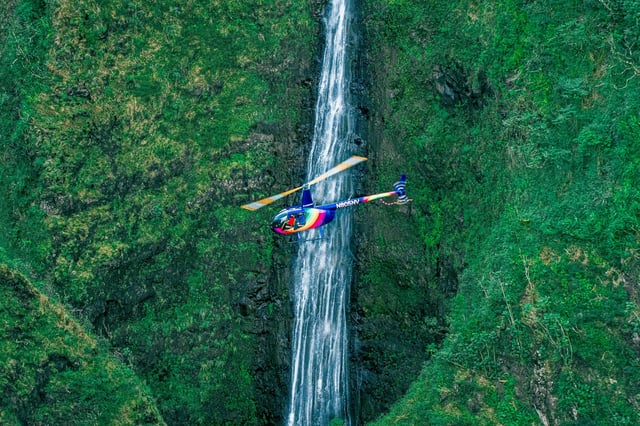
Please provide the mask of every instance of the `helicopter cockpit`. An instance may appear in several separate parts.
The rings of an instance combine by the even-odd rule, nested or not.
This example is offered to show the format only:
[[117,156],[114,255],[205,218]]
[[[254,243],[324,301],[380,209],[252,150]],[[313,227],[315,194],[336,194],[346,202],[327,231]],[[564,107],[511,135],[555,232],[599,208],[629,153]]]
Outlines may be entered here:
[[298,229],[302,227],[306,224],[306,217],[304,209],[283,209],[274,218],[271,223],[271,229],[276,232],[280,233]]

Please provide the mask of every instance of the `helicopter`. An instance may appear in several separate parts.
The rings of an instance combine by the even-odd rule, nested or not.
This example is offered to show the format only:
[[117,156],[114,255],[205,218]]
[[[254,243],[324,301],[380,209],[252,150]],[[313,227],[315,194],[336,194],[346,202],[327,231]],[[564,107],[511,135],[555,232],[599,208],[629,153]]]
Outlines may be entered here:
[[359,197],[317,206],[313,202],[310,187],[315,184],[355,165],[367,160],[367,158],[358,156],[351,156],[350,158],[335,166],[319,176],[300,186],[266,198],[241,206],[242,208],[253,211],[272,203],[297,191],[302,190],[301,204],[284,208],[274,217],[271,223],[272,232],[282,235],[291,235],[319,227],[321,239],[324,235],[321,227],[331,222],[335,217],[336,210],[354,206],[387,197],[398,196],[397,202],[391,204],[404,204],[410,201],[406,194],[406,175],[402,174],[399,181],[393,185],[393,191]]

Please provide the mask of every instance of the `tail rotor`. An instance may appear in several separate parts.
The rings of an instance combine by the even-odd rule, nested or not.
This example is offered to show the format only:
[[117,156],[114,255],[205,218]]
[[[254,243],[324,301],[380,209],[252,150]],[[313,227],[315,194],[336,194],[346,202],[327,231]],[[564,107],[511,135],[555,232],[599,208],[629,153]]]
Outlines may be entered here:
[[399,181],[394,184],[394,189],[397,194],[398,198],[396,202],[398,204],[404,204],[410,201],[412,201],[407,197],[406,192],[406,175],[402,174]]

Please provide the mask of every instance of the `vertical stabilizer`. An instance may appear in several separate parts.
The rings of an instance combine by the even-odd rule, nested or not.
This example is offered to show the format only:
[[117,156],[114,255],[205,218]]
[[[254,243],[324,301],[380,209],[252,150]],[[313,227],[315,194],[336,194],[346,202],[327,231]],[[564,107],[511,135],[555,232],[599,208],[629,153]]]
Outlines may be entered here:
[[408,202],[409,200],[406,194],[406,175],[402,174],[399,181],[394,184],[394,189],[398,195],[398,199],[397,203],[399,204],[403,204]]
[[314,203],[312,197],[311,192],[308,187],[303,188],[302,199],[302,207],[305,208],[313,207]]

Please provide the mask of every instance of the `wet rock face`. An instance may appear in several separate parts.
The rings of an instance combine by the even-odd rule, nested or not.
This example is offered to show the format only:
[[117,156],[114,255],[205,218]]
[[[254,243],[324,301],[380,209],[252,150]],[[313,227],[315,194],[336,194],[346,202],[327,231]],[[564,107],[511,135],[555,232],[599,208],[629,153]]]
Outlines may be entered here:
[[487,82],[486,76],[482,71],[474,76],[460,65],[455,63],[447,66],[436,65],[433,69],[431,77],[435,92],[437,93],[443,106],[448,107],[463,103],[473,107],[480,107],[483,103],[483,98],[490,94],[491,90]]
[[531,397],[533,405],[540,420],[543,425],[548,426],[551,424],[557,424],[555,413],[557,398],[553,396],[552,392],[553,386],[552,375],[549,364],[544,362],[539,350],[534,351],[534,357],[533,373],[530,381]]
[[256,335],[257,341],[254,366],[257,395],[257,403],[260,417],[268,419],[270,424],[279,424],[283,422],[282,411],[286,405],[287,397],[289,371],[291,315],[288,299],[288,290],[290,278],[290,268],[286,257],[279,253],[274,256],[274,262],[270,271],[265,279],[261,279],[249,286],[248,293],[244,299],[248,304],[247,308],[253,317],[253,325],[251,331]]
[[[290,293],[292,276],[292,257],[298,249],[281,236],[273,234],[265,227],[265,238],[272,239],[273,249],[269,267],[260,273],[258,278],[247,283],[243,292],[238,298],[238,311],[240,315],[251,319],[250,333],[256,336],[253,368],[255,381],[257,417],[263,419],[266,424],[283,424],[285,412],[288,403],[291,362],[291,339],[293,316]],[[298,107],[302,116],[295,129],[285,128],[265,123],[256,130],[263,135],[268,135],[273,142],[272,146],[273,154],[278,160],[279,168],[265,171],[271,184],[281,190],[283,185],[295,186],[304,180],[307,153],[313,134],[313,120],[318,70],[312,70],[312,75],[304,75],[298,85],[309,93]]]
[[[448,302],[456,293],[458,288],[457,263],[450,254],[426,253],[423,240],[418,231],[420,217],[426,214],[419,205],[387,206],[378,203],[371,204],[356,211],[354,278],[351,289],[350,332],[350,360],[352,419],[354,424],[363,424],[376,418],[386,411],[402,396],[419,373],[429,355],[426,348],[430,345],[437,346],[443,340],[447,330],[446,318]],[[358,142],[368,159],[366,174],[360,177],[358,192],[373,193],[379,191],[382,183],[391,185],[394,181],[382,182],[399,172],[406,172],[413,179],[418,179],[425,172],[414,168],[424,166],[411,157],[411,151],[399,137],[386,135],[387,121],[393,116],[388,80],[393,78],[393,63],[376,60],[365,37],[355,59],[354,82],[351,95],[358,110],[357,132],[360,137]],[[432,77],[434,89],[448,107],[481,99],[486,92],[478,78],[474,81],[461,69],[440,67],[435,70]],[[427,259],[434,259],[431,265]]]

